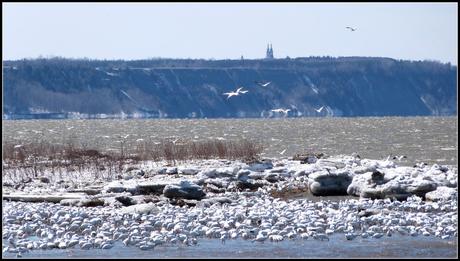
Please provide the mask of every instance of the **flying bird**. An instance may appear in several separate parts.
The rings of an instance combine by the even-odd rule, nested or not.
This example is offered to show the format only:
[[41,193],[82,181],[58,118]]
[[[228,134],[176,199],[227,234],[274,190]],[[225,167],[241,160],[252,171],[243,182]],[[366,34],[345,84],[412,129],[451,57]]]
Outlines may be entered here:
[[224,95],[228,95],[227,99],[228,99],[233,96],[237,96],[240,94],[237,92],[226,92],[228,93],[223,93]]
[[320,107],[322,108],[316,109],[314,110],[317,111],[319,113],[323,110],[324,106]]
[[280,155],[283,155],[286,151],[286,149],[282,150],[284,151],[279,152]]
[[238,88],[236,92],[242,94],[244,94],[248,92],[248,90],[241,90],[245,87],[241,87],[239,88]]
[[356,29],[348,26],[346,28],[351,30],[352,31],[356,31]]
[[280,108],[276,109],[272,109],[271,111],[276,112],[282,113],[281,112],[286,114],[290,111],[292,110],[288,109],[285,109]]
[[260,86],[265,87],[269,85],[270,83],[271,85],[271,81],[264,83],[256,81],[254,82]]
[[239,88],[235,91],[231,92],[223,93],[224,95],[228,95],[227,99],[228,99],[233,96],[238,96],[240,94],[244,94],[248,92],[248,90],[241,90],[245,87],[241,87]]

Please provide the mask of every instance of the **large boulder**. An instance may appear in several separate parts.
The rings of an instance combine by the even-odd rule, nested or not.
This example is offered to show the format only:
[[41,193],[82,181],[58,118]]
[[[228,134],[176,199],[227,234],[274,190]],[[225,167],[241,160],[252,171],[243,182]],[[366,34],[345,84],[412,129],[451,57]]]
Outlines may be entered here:
[[352,174],[347,170],[342,170],[332,171],[326,170],[322,171],[313,173],[308,176],[308,182],[310,190],[313,195],[320,196],[342,195],[346,195],[348,186],[352,183]]
[[424,176],[427,176],[437,183],[438,186],[445,186],[449,187],[454,188],[458,186],[458,174],[452,169],[446,166],[435,164],[434,164],[430,167],[425,167],[426,173],[425,171]]
[[441,201],[454,199],[458,197],[458,194],[457,189],[444,186],[441,186],[436,188],[436,190],[426,193],[425,198],[430,201]]
[[178,184],[174,184],[166,185],[163,191],[164,196],[168,198],[176,198],[191,199],[195,199],[199,200],[205,197],[206,195],[200,186],[194,183],[184,180]]
[[380,169],[373,172],[369,172],[359,175],[355,175],[347,190],[347,194],[358,196],[365,198],[379,199],[388,198],[395,198],[399,200],[405,200],[408,196],[416,195],[420,197],[424,197],[426,193],[435,190],[438,184],[429,177],[419,174],[418,171],[408,167],[396,167],[398,168]]

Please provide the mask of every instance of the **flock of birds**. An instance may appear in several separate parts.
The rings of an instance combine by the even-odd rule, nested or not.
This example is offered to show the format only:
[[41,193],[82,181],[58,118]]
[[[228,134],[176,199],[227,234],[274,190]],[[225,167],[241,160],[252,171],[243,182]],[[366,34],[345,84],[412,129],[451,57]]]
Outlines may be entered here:
[[[235,91],[223,93],[225,95],[227,95],[227,99],[231,98],[229,97],[237,96],[241,94],[244,94],[250,91],[246,90],[243,90],[244,87],[240,87]],[[263,82],[255,81],[256,84],[262,87],[267,87],[270,83],[271,85],[271,81],[267,82]]]
[[329,241],[329,237],[334,234],[343,235],[348,241],[357,238],[374,238],[389,237],[393,234],[416,236],[422,235],[451,239],[457,237],[457,201],[444,201],[436,203],[422,202],[420,198],[410,198],[406,201],[376,200],[346,200],[337,202],[329,201],[312,202],[305,199],[286,201],[268,196],[259,191],[252,194],[232,195],[234,202],[230,204],[214,204],[208,207],[198,207],[186,208],[169,204],[159,204],[156,211],[148,213],[136,213],[124,214],[117,210],[113,210],[108,207],[96,208],[67,207],[59,204],[44,203],[28,204],[21,202],[8,202],[4,207],[2,236],[4,240],[3,252],[16,253],[18,258],[23,253],[32,250],[57,248],[62,249],[78,248],[83,249],[109,249],[115,246],[116,241],[121,242],[126,246],[137,247],[142,250],[152,250],[161,245],[183,244],[187,246],[196,245],[201,238],[219,239],[223,245],[227,240],[240,238],[252,242],[262,243],[267,241],[276,242],[287,240],[312,240]]
[[[239,87],[237,90],[223,93],[223,95],[227,95],[227,100],[234,96],[238,96],[241,94],[245,94],[249,92],[248,90],[244,90],[243,91],[244,87]],[[277,113],[282,113],[286,116],[291,109],[279,108],[275,109],[273,109],[270,111]],[[266,87],[272,83],[271,81],[265,82],[255,81],[256,84],[262,87]],[[324,108],[326,108],[327,111],[329,109],[323,105],[321,108],[315,109],[316,112],[321,113]]]

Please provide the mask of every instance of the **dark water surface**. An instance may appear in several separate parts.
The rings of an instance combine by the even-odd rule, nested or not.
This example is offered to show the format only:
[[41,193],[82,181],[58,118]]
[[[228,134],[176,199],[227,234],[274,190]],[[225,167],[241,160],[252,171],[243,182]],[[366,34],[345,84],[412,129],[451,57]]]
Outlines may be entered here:
[[[395,235],[378,239],[363,239],[359,237],[351,241],[346,240],[344,234],[335,234],[330,237],[330,241],[322,241],[310,239],[306,240],[285,240],[277,243],[267,241],[263,243],[247,241],[241,239],[233,240],[227,240],[225,244],[216,239],[200,239],[197,246],[170,245],[158,246],[151,250],[143,251],[136,247],[124,247],[121,242],[117,242],[113,248],[108,250],[97,249],[83,250],[78,248],[63,250],[58,249],[52,250],[35,250],[22,254],[22,258],[38,258],[42,259],[63,258],[248,258],[252,259],[261,258],[362,258],[370,257],[375,258],[382,258],[386,257],[395,258],[454,258],[458,256],[457,248],[458,244],[457,238],[449,240],[443,240],[439,238],[420,236],[415,237]],[[15,258],[17,254],[4,253],[4,258]]]
[[365,117],[363,118],[291,118],[269,119],[141,119],[69,120],[2,120],[2,134],[4,142],[10,142],[21,144],[44,139],[56,143],[65,143],[68,139],[89,147],[107,150],[121,150],[120,140],[125,146],[134,148],[140,141],[158,142],[164,138],[191,140],[197,141],[211,139],[237,140],[242,138],[259,141],[265,144],[264,157],[280,157],[279,151],[287,150],[282,156],[289,156],[306,151],[326,153],[328,155],[349,154],[356,152],[363,158],[386,159],[389,154],[408,156],[398,165],[411,165],[418,162],[445,164],[458,166],[458,117]]

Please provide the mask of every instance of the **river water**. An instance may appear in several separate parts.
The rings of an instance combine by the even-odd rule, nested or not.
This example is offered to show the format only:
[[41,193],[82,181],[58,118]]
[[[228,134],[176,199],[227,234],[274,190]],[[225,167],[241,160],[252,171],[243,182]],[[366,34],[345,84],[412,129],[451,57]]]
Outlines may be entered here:
[[[125,247],[121,242],[117,242],[113,248],[106,250],[98,249],[82,250],[77,247],[73,249],[35,250],[22,254],[23,258],[51,259],[56,258],[139,258],[145,259],[150,258],[246,258],[250,259],[265,258],[363,258],[367,257],[380,258],[453,258],[458,257],[458,239],[443,240],[439,238],[420,236],[415,237],[395,235],[378,239],[368,238],[364,239],[359,237],[351,241],[346,240],[344,234],[333,234],[328,242],[310,239],[285,240],[280,242],[253,242],[241,239],[227,240],[224,245],[218,239],[200,239],[198,245],[194,246],[174,245],[165,245],[157,246],[152,250],[143,251],[136,247]],[[16,254],[4,253],[3,258],[15,258]]]
[[[2,133],[4,142],[11,142],[19,144],[35,141],[44,140],[56,143],[64,143],[70,140],[83,146],[106,150],[120,150],[121,140],[125,147],[133,147],[140,141],[158,142],[164,139],[177,139],[201,141],[209,139],[232,140],[245,139],[257,141],[264,144],[263,156],[270,157],[292,156],[297,153],[308,152],[320,152],[331,155],[358,153],[362,158],[385,159],[390,155],[404,155],[408,157],[397,163],[401,165],[412,165],[419,162],[443,164],[458,166],[458,117],[365,117],[363,118],[290,118],[268,119],[131,119],[79,120],[3,120]],[[279,153],[286,150],[282,155]]]

